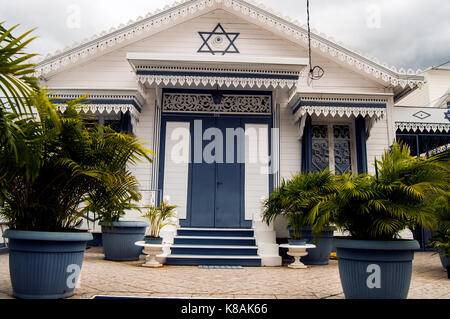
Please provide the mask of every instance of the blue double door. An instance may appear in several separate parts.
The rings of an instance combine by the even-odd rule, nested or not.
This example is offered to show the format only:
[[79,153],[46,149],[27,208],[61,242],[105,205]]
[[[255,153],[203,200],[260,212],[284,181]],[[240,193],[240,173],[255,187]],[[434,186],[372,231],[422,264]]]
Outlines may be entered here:
[[[240,118],[220,117],[205,117],[195,119],[194,130],[191,134],[191,160],[189,172],[188,205],[188,217],[183,226],[202,228],[247,228],[252,225],[245,220],[244,207],[245,138],[243,122]],[[203,138],[199,138],[200,134]]]

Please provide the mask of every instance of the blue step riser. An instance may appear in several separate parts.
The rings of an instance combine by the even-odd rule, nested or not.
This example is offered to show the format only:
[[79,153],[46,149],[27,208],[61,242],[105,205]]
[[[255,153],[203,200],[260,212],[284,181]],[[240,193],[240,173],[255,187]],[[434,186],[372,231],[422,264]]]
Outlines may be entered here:
[[178,230],[177,233],[178,236],[202,236],[223,237],[253,237],[255,233],[251,230],[247,231],[234,231],[208,230]]
[[229,249],[209,248],[211,249],[205,248],[175,248],[171,247],[171,254],[176,255],[213,255],[218,256],[227,255],[231,255],[257,256],[257,249]]
[[254,239],[250,239],[246,240],[242,239],[211,239],[207,238],[203,239],[189,238],[179,238],[175,237],[174,242],[175,245],[199,245],[212,246],[216,245],[237,246],[256,246],[256,243]]
[[217,266],[237,266],[256,267],[260,267],[262,262],[258,259],[254,260],[238,259],[240,260],[234,259],[204,259],[172,258],[168,258],[165,265],[180,266],[198,266],[202,265]]

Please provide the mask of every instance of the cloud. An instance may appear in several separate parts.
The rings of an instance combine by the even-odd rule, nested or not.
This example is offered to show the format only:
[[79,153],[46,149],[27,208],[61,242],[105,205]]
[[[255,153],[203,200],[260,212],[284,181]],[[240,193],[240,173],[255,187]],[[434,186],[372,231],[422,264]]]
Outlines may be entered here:
[[[311,0],[311,25],[319,31],[331,36],[337,41],[341,41],[351,48],[376,57],[382,62],[405,68],[426,68],[433,65],[437,65],[450,60],[450,20],[448,16],[450,9],[450,1],[442,0],[357,0]],[[18,0],[12,1],[0,0],[0,21],[6,20],[9,25],[21,23],[20,32],[37,26],[39,28],[34,34],[40,37],[32,43],[30,50],[45,55],[59,50],[109,29],[128,22],[157,9],[172,4],[173,0],[58,0]],[[306,0],[258,0],[265,5],[306,24]],[[79,28],[72,27],[79,21]]]

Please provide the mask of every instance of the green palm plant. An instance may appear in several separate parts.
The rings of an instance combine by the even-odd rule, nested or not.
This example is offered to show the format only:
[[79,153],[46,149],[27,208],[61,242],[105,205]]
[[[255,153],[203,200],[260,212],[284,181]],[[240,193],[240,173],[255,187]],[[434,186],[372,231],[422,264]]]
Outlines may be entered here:
[[333,222],[342,230],[350,232],[353,239],[391,240],[397,238],[400,231],[418,224],[428,228],[433,228],[436,223],[436,218],[433,208],[427,205],[426,198],[433,194],[448,194],[449,161],[445,157],[421,158],[411,157],[409,148],[405,145],[396,143],[385,153],[380,161],[376,161],[376,176],[345,174],[338,178],[339,191],[328,196],[311,210],[311,216],[317,220],[316,228],[326,223]]
[[31,103],[31,97],[33,93],[38,91],[38,82],[35,76],[34,64],[28,61],[38,54],[27,54],[24,50],[29,43],[36,38],[28,36],[35,30],[33,29],[28,31],[17,37],[12,34],[18,26],[18,24],[8,29],[4,27],[4,22],[0,22],[0,91],[4,97],[0,99],[0,108],[4,109],[8,108],[18,114],[22,114],[30,109]]
[[4,28],[4,22],[0,22],[0,146],[2,149],[7,148],[14,152],[15,158],[18,163],[24,165],[30,164],[26,155],[27,153],[22,142],[22,133],[19,128],[15,123],[18,118],[30,117],[32,113],[32,106],[34,102],[34,95],[39,91],[37,78],[33,75],[35,74],[34,65],[28,61],[37,54],[27,54],[25,51],[26,46],[36,38],[28,36],[33,30],[28,31],[16,38],[12,32],[19,26],[16,25],[8,29]]
[[81,217],[85,211],[81,207],[91,194],[95,194],[105,189],[119,190],[112,204],[126,199],[138,197],[135,178],[126,169],[126,165],[132,165],[142,159],[151,161],[152,153],[143,147],[139,140],[131,136],[114,132],[110,129],[97,125],[87,128],[85,120],[77,110],[80,101],[76,100],[69,102],[66,112],[62,114],[58,113],[43,91],[33,96],[33,104],[37,111],[39,121],[33,118],[19,118],[14,121],[13,131],[17,131],[20,143],[24,145],[23,150],[27,152],[28,165],[18,164],[12,151],[3,145],[0,151],[0,201],[4,202],[4,206],[0,209],[0,214],[8,221],[10,229],[56,232],[75,228],[81,224]]
[[139,189],[139,182],[129,169],[129,168],[137,163],[142,158],[151,162],[154,155],[152,151],[145,149],[139,140],[129,135],[116,133],[110,127],[102,127],[97,125],[93,136],[96,146],[95,155],[109,171],[118,173],[113,182],[106,181],[88,193],[85,210],[99,217],[103,222],[110,223],[117,222],[130,210],[135,210],[140,211],[140,207],[136,203],[142,199]]
[[[277,217],[282,216],[287,219],[292,230],[292,235],[293,239],[301,239],[301,231],[303,227],[314,226],[316,221],[310,214],[310,210],[312,209],[327,196],[337,191],[335,180],[335,176],[331,174],[328,170],[318,173],[300,173],[296,175],[289,181],[283,180],[278,188],[274,190],[268,200],[264,203],[263,220],[269,224],[274,221]],[[315,230],[318,234],[326,225],[322,225],[320,229],[316,227]]]
[[176,217],[174,210],[177,206],[170,205],[163,201],[158,207],[150,206],[145,208],[148,210],[141,216],[148,220],[150,224],[149,236],[153,238],[159,238],[161,229],[166,226],[177,226],[170,220]]

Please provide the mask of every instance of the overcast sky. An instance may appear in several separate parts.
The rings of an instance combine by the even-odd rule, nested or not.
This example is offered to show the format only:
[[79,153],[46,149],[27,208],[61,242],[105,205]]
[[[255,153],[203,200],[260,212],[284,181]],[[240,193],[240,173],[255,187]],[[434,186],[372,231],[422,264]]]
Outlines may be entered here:
[[[311,0],[311,25],[320,32],[328,35],[354,49],[378,58],[382,62],[401,68],[424,69],[431,66],[435,66],[450,60],[450,0]],[[174,2],[170,0],[14,0],[0,0],[0,21],[6,21],[7,26],[19,23],[22,30],[38,27],[34,34],[39,37],[30,47],[30,51],[45,55],[65,48],[110,28],[137,18]],[[264,5],[300,21],[306,24],[306,0],[258,0]],[[73,18],[79,10],[79,26]]]

